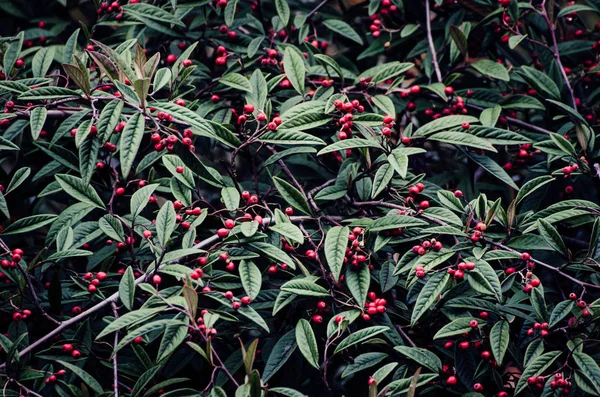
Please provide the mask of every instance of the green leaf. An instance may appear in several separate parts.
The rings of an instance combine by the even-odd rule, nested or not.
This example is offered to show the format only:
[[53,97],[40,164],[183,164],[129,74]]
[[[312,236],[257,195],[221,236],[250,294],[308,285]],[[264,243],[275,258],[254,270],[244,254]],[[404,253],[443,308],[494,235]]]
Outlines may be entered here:
[[[256,54],[260,48],[265,38],[264,36],[258,36],[251,40],[248,46],[247,50],[247,54],[249,58],[253,58]],[[259,69],[256,69],[254,73],[253,72],[253,76],[257,71],[262,75],[262,74]],[[258,107],[259,109],[263,109],[263,107]],[[266,85],[266,80],[265,82],[265,87]]]
[[125,234],[121,222],[117,218],[109,214],[107,214],[98,220],[98,225],[100,229],[105,234],[112,239],[121,242],[125,242],[124,238]]
[[165,306],[148,309],[139,309],[125,314],[117,318],[111,322],[96,336],[96,341],[107,335],[128,326],[146,321],[155,315],[159,313],[165,309]]
[[5,193],[6,195],[13,191],[21,185],[29,176],[32,170],[28,167],[24,167],[19,169],[14,173],[14,174],[9,184],[6,188]]
[[529,35],[514,35],[509,38],[509,48],[513,50]]
[[259,226],[258,222],[254,221],[250,221],[252,222],[244,222],[240,227],[241,232],[247,237],[252,237],[258,230]]
[[300,319],[296,325],[295,332],[296,342],[302,354],[311,366],[317,369],[319,368],[319,354],[317,342],[313,331],[309,322],[304,319]]
[[376,148],[381,149],[381,145],[375,141],[364,139],[356,138],[348,139],[336,142],[320,150],[320,151],[316,154],[320,156],[324,154],[339,151],[350,149],[361,148]]
[[291,330],[279,339],[271,351],[266,363],[262,379],[265,383],[285,364],[297,347],[295,331]]
[[532,306],[537,317],[542,321],[548,321],[548,316],[547,309],[543,293],[540,288],[534,288],[531,292],[530,298]]
[[557,19],[568,15],[573,13],[577,13],[583,11],[589,11],[597,13],[599,11],[598,10],[594,8],[584,4],[574,4],[576,5],[572,5],[566,6],[561,8],[557,15]]
[[300,54],[289,47],[287,47],[284,54],[283,61],[285,73],[288,79],[297,92],[301,95],[304,95],[305,85],[306,70],[304,60]]
[[238,73],[228,73],[219,79],[220,83],[228,86],[233,88],[248,92],[253,92],[252,86],[249,80],[244,76]]
[[[326,55],[320,54],[315,54],[314,57],[315,59],[327,67],[328,66],[335,71],[338,76],[343,79],[344,79],[344,75],[342,70],[338,63],[332,58]],[[377,96],[372,98],[376,103],[375,99],[377,98],[381,99],[382,98],[389,99],[389,98],[382,96]],[[393,114],[396,112],[392,113]]]
[[302,192],[301,192],[289,183],[277,177],[273,177],[273,182],[278,191],[285,201],[291,205],[294,208],[308,215],[311,213],[310,208],[307,201]]
[[125,179],[127,179],[136,157],[144,134],[145,120],[144,116],[140,113],[135,113],[128,121],[121,134],[119,146],[120,150],[120,162],[122,174]]
[[161,208],[157,216],[155,225],[156,227],[157,237],[160,244],[165,247],[171,236],[176,227],[176,213],[172,202],[168,200]]
[[120,340],[118,345],[113,349],[113,355],[120,351],[124,347],[130,344],[135,338],[139,336],[143,336],[148,333],[151,333],[159,331],[164,332],[166,328],[170,326],[181,325],[186,325],[179,320],[171,319],[165,319],[163,320],[157,320],[143,325],[137,328],[132,332],[131,331],[127,334]]
[[571,300],[564,300],[566,301],[559,302],[554,308],[550,317],[549,324],[549,328],[553,328],[561,321],[567,316],[571,313],[575,306],[575,302]]
[[544,175],[530,180],[524,184],[522,186],[517,195],[515,199],[515,205],[519,205],[526,197],[538,189],[555,180],[552,176]]
[[118,291],[120,299],[123,304],[128,310],[132,310],[134,302],[135,296],[135,279],[133,271],[132,266],[128,266],[119,283],[119,287]]
[[62,189],[68,194],[77,200],[91,205],[97,208],[104,209],[104,205],[101,199],[95,190],[81,179],[67,174],[57,174],[55,177]]
[[409,161],[408,156],[404,153],[402,153],[402,148],[394,149],[391,154],[387,156],[388,161],[393,168],[399,175],[403,179],[405,179],[407,174]]
[[377,95],[373,97],[372,96],[372,100],[375,105],[387,115],[395,115],[396,113],[395,107],[393,102],[389,97],[382,95]]
[[152,185],[147,185],[137,190],[132,196],[130,202],[130,206],[131,216],[134,217],[138,216],[144,209],[147,205],[151,196],[154,192],[159,186],[159,184],[150,184]]
[[426,124],[417,129],[413,135],[414,136],[426,136],[435,132],[443,130],[447,130],[453,127],[459,126],[466,122],[471,124],[479,122],[478,118],[472,116],[460,115],[451,115],[449,116],[441,117]]
[[282,131],[278,131],[268,132],[260,136],[258,140],[259,142],[270,143],[281,145],[325,145],[325,142],[319,138],[304,132],[292,130],[284,130]]
[[409,216],[392,214],[377,219],[368,225],[368,230],[372,232],[378,232],[388,230],[411,227],[416,226],[426,226],[427,222],[421,220],[414,217]]
[[163,9],[153,5],[145,3],[136,3],[132,4],[128,4],[122,5],[122,8],[129,13],[141,16],[153,20],[183,27],[185,27],[185,25],[179,18]]
[[5,236],[24,233],[32,231],[47,225],[53,222],[58,216],[56,215],[44,214],[46,215],[35,215],[19,219],[8,226],[4,230],[1,234]]
[[550,97],[554,99],[560,99],[560,90],[556,84],[549,76],[542,72],[534,68],[527,66],[521,66],[520,74],[526,81],[530,85],[539,93],[546,97]]
[[512,179],[500,165],[499,165],[493,160],[486,156],[473,153],[468,153],[467,156],[484,169],[497,178],[514,189],[518,191],[519,189],[518,187]]
[[72,98],[77,99],[79,96],[79,92],[65,88],[59,87],[42,87],[40,88],[36,88],[25,92],[18,97],[19,100],[46,100],[55,99]]
[[593,387],[594,392],[598,395],[600,394],[600,368],[596,360],[590,356],[580,351],[575,350],[572,354],[573,359],[583,374],[589,379],[590,383]]
[[291,223],[279,223],[268,227],[270,230],[279,233],[289,241],[297,243],[303,243],[304,239],[304,236],[301,230],[295,225]]
[[[458,318],[447,324],[443,327],[434,335],[433,339],[436,340],[442,338],[447,338],[452,336],[459,335],[465,332],[469,332],[471,330],[470,321],[474,319],[471,317],[461,317],[463,318]],[[485,324],[484,322],[479,322],[479,327]]]
[[570,142],[561,135],[555,133],[551,133],[550,136],[551,139],[558,148],[562,150],[565,154],[570,155],[576,155],[576,151],[575,148],[571,142]]
[[252,261],[246,260],[242,260],[239,266],[239,273],[242,285],[247,295],[253,300],[257,297],[260,292],[261,288],[262,280],[262,276],[260,271],[258,267]]
[[297,295],[306,296],[329,296],[328,290],[316,284],[313,280],[299,278],[288,281],[281,286],[281,291],[292,293]]
[[422,348],[405,346],[397,346],[393,349],[398,352],[404,356],[416,362],[420,365],[425,367],[435,372],[439,372],[442,367],[441,361],[437,355],[430,351]]
[[346,273],[345,281],[347,286],[358,305],[358,306],[363,307],[365,304],[370,285],[370,272],[368,266],[363,265],[357,270],[349,267]]
[[85,371],[79,367],[70,363],[60,360],[56,360],[57,364],[58,363],[74,374],[78,377],[93,390],[98,394],[102,394],[104,390],[102,386],[97,382],[95,378]]
[[367,353],[364,353],[354,358],[353,362],[348,364],[344,369],[341,377],[345,378],[348,376],[374,366],[378,364],[387,358],[389,354],[378,352],[371,352]]
[[333,31],[355,42],[360,45],[363,45],[363,41],[359,34],[347,23],[339,19],[329,19],[322,22],[324,26]]
[[375,336],[387,331],[390,328],[386,326],[374,326],[366,328],[357,331],[353,333],[340,342],[333,353],[336,354],[354,345],[367,341]]
[[395,169],[391,166],[390,162],[382,165],[377,171],[375,175],[373,180],[372,187],[371,198],[375,198],[385,190],[389,186],[394,174]]
[[69,249],[57,252],[49,256],[46,260],[51,261],[56,261],[76,257],[90,256],[93,255],[93,252],[85,250],[77,249]]
[[226,187],[221,190],[221,198],[227,209],[231,210],[235,210],[239,208],[240,200],[241,196],[237,189],[232,187]]
[[82,179],[84,182],[89,183],[91,179],[97,163],[98,155],[100,148],[100,143],[97,138],[92,136],[88,136],[79,147],[79,167]]
[[74,53],[77,45],[78,37],[81,29],[79,27],[71,34],[64,47],[63,52],[62,59],[62,63],[67,63],[71,62]]
[[[480,121],[483,126],[488,127],[494,127],[496,124],[500,116],[502,111],[502,107],[498,105],[490,108],[483,109],[480,115]],[[474,132],[472,128],[471,132]],[[478,135],[476,131],[477,136]]]
[[293,269],[295,269],[295,262],[283,251],[276,247],[271,244],[263,242],[252,242],[249,246],[259,251],[268,257],[272,260],[281,263],[285,263],[289,265]]
[[561,351],[553,351],[544,354],[538,357],[534,360],[527,364],[518,381],[515,390],[515,396],[524,390],[527,386],[527,379],[530,377],[536,377],[542,374],[547,368],[551,366],[554,361],[561,355]]
[[37,140],[43,127],[46,120],[47,114],[47,109],[44,107],[37,107],[31,112],[30,119],[30,128],[33,139]]
[[235,18],[235,13],[237,8],[238,0],[233,0],[228,2],[225,8],[224,12],[224,16],[225,24],[230,27],[233,25]]
[[5,73],[7,77],[10,76],[14,65],[20,54],[24,39],[24,32],[22,31],[17,35],[15,36],[15,40],[11,41],[3,52],[4,52],[3,63]]
[[430,136],[426,139],[433,140],[458,145],[473,147],[486,150],[496,153],[498,152],[489,141],[474,135],[465,132],[449,131],[445,131],[441,132],[438,132]]
[[287,0],[275,0],[275,6],[280,20],[284,27],[288,25],[289,20],[290,16],[290,9],[288,3],[287,5]]
[[417,322],[435,302],[438,296],[445,288],[451,276],[446,272],[437,272],[431,276],[421,291],[418,296],[411,316],[411,326],[415,326]]
[[[169,154],[162,157],[163,164],[172,175],[185,186],[190,189],[195,189],[194,175],[190,168],[185,164],[179,156]],[[177,167],[183,167],[183,172],[181,173],[177,172]]]
[[50,68],[54,59],[55,47],[41,47],[35,54],[31,63],[31,70],[33,73],[33,77],[44,77]]
[[510,338],[510,327],[508,322],[504,320],[497,322],[492,328],[490,332],[490,343],[493,355],[498,364],[502,364],[504,356],[508,347],[509,342]]
[[162,68],[157,71],[155,75],[152,83],[153,87],[153,92],[157,92],[157,91],[171,83],[172,75],[171,70],[167,68]]
[[335,281],[338,281],[344,261],[346,248],[348,243],[348,237],[350,233],[350,229],[347,227],[335,226],[328,230],[325,237],[325,243],[324,250],[327,263]]
[[163,360],[176,350],[185,340],[189,335],[188,331],[188,327],[184,325],[171,325],[166,328],[165,332],[161,341],[156,361],[159,362]]
[[9,209],[4,195],[0,190],[0,212],[2,212],[8,220],[9,218],[10,220],[10,214]]
[[538,219],[537,224],[540,235],[549,246],[553,248],[553,250],[560,253],[567,258],[568,252],[566,247],[560,235],[557,230],[553,227],[551,223],[543,219]]
[[493,60],[487,59],[482,59],[470,65],[482,74],[492,78],[504,81],[509,81],[510,77],[508,72],[506,68],[501,64]]

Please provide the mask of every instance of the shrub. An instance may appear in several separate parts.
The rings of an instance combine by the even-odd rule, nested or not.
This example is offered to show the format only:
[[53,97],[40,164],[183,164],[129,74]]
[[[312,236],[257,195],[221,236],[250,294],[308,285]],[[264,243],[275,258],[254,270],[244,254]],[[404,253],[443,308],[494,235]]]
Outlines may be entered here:
[[1,268],[0,376],[6,396],[303,396],[415,396],[600,395],[599,203],[598,96],[598,2],[434,1],[373,0],[368,2],[130,0],[128,4],[54,1],[3,2],[1,50],[0,113],[0,252]]

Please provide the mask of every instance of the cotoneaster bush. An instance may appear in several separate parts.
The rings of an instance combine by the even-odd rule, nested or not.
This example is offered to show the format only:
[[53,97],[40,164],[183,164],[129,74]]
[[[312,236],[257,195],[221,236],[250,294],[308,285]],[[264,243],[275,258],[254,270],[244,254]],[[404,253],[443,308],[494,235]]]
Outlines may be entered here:
[[600,251],[600,172],[597,133],[599,102],[600,2],[485,0],[276,1],[180,0],[112,2],[8,0],[1,2],[0,159],[0,377],[3,396],[469,396],[600,396]]

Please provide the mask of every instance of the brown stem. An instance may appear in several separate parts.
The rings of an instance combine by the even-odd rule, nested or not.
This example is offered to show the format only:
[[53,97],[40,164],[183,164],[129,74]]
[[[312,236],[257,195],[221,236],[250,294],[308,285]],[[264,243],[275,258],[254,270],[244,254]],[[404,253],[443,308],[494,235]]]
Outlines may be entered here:
[[434,68],[438,83],[443,81],[442,76],[438,62],[432,35],[430,15],[430,0],[425,0],[425,8],[426,16],[425,14],[426,24],[427,38]]

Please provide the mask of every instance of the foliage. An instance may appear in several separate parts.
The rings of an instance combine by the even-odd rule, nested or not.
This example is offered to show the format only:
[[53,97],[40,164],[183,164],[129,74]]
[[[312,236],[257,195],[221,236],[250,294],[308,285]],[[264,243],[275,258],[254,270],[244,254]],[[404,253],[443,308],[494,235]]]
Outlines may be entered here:
[[598,108],[599,1],[386,0],[323,2],[298,1],[176,0],[100,3],[72,0],[37,1],[2,0],[1,5],[0,156],[0,281],[0,376],[5,396],[289,396],[510,395],[577,396],[600,395],[600,282],[598,242],[600,231]]

